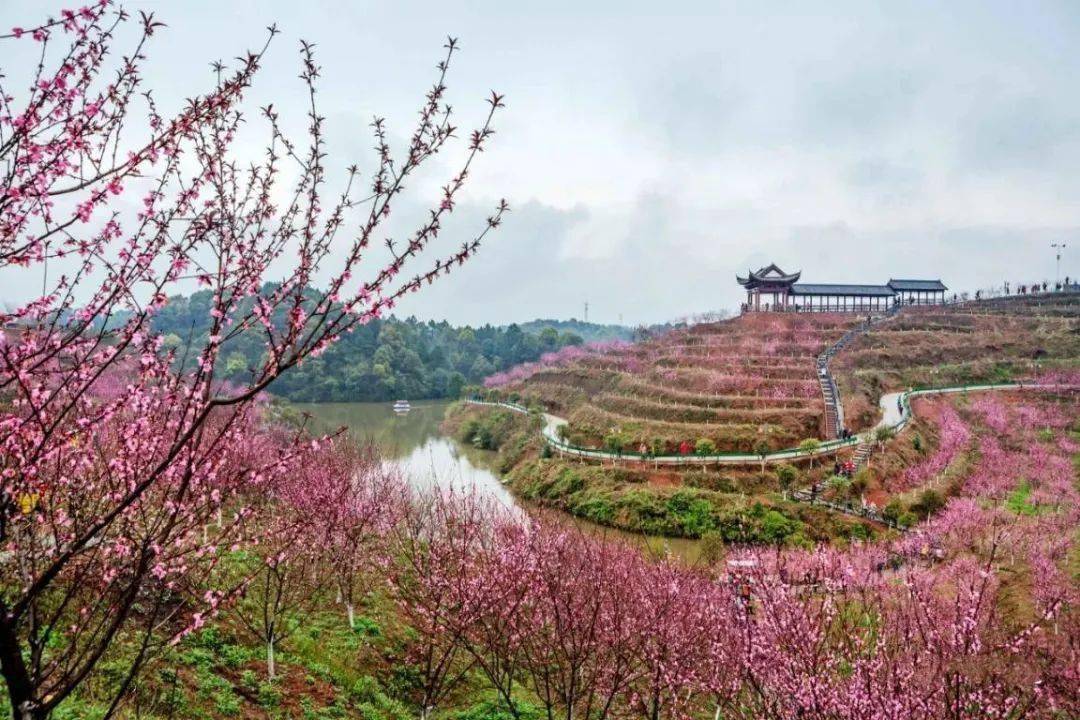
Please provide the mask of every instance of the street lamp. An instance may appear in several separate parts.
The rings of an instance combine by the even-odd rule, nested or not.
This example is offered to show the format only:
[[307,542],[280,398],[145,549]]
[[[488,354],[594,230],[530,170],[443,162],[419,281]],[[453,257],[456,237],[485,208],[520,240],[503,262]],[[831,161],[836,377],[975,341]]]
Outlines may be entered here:
[[1062,251],[1068,246],[1063,242],[1061,243],[1052,243],[1050,246],[1056,250],[1056,283],[1060,285],[1060,263]]

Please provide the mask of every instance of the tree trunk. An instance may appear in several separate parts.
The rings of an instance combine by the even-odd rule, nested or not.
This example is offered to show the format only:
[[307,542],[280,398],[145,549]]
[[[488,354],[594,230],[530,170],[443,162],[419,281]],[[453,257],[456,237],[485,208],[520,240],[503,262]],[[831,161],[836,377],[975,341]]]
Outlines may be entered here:
[[275,665],[274,642],[272,637],[267,640],[267,669],[268,679],[272,681],[275,679]]
[[[23,657],[19,651],[13,627],[5,622],[0,622],[0,673],[4,680],[14,720],[35,720],[39,717],[43,718],[44,714],[33,711],[33,687]],[[7,614],[6,606],[0,605],[0,610]]]
[[351,602],[347,604],[347,612],[349,625],[350,629],[355,629],[355,618],[354,607]]

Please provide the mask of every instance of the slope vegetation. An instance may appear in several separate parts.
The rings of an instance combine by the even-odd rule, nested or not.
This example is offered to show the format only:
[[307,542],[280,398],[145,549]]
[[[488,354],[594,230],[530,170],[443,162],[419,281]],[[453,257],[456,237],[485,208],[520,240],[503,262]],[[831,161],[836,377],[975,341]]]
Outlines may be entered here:
[[1035,379],[1041,375],[1080,367],[1080,295],[1054,295],[1048,296],[1003,298],[957,306],[907,308],[891,321],[880,324],[860,337],[834,359],[831,368],[839,386],[848,426],[857,430],[872,426],[878,420],[878,401],[882,393],[912,387],[928,387]]
[[568,439],[579,445],[626,451],[677,452],[703,444],[721,452],[756,452],[764,447],[779,449],[795,445],[804,438],[822,436],[825,409],[816,375],[815,358],[857,321],[841,314],[812,316],[759,314],[672,331],[637,344],[602,347],[567,358],[554,357],[522,376],[506,378],[506,383],[496,388],[497,394],[536,402],[569,420]]

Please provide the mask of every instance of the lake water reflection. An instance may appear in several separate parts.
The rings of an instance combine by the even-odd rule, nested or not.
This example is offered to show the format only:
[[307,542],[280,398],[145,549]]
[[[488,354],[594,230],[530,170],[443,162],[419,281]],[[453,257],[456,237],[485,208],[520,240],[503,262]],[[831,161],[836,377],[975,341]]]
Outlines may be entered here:
[[[390,403],[295,403],[295,409],[312,415],[313,429],[323,432],[345,427],[359,441],[372,441],[379,446],[385,458],[399,467],[415,487],[445,486],[474,490],[480,495],[493,498],[508,506],[529,510],[506,487],[492,468],[492,454],[466,446],[443,433],[440,426],[449,403],[445,401],[417,401],[408,413],[395,413]],[[578,521],[581,526],[589,531],[619,537],[657,553],[673,553],[689,561],[695,561],[699,555],[698,542],[679,539],[650,538]]]
[[394,413],[390,403],[342,403],[294,404],[295,409],[312,414],[317,430],[326,431],[344,427],[360,442],[371,441],[377,444],[386,459],[398,467],[415,487],[426,487],[437,485],[474,490],[480,495],[497,499],[509,507],[517,506],[513,496],[487,464],[484,451],[464,446],[441,432],[440,425],[449,403],[436,401],[416,402],[408,413]]

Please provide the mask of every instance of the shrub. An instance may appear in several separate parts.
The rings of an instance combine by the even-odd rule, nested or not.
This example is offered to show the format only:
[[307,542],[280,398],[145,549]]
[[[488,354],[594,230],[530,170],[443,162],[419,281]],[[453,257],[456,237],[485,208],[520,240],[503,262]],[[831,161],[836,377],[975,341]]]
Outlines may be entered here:
[[868,489],[870,474],[867,468],[864,467],[859,470],[851,481],[849,491],[852,497],[857,497],[862,495]]
[[613,504],[608,498],[600,496],[591,496],[586,498],[574,507],[574,511],[581,516],[591,521],[601,524],[611,524],[615,515],[615,509]]
[[912,446],[915,451],[919,452],[923,452],[923,442],[922,438],[920,434],[916,433],[913,437],[912,442]]
[[916,515],[928,518],[931,515],[944,507],[945,501],[941,494],[932,489],[927,489],[920,493],[918,500],[910,506],[910,511]]
[[838,493],[846,493],[851,487],[852,481],[848,478],[841,475],[833,475],[826,480],[826,486]]
[[453,712],[448,716],[450,720],[541,720],[542,714],[538,708],[528,703],[518,700],[514,702],[513,712],[506,705],[505,701],[499,700],[483,700],[465,709]]
[[873,534],[869,527],[865,525],[856,523],[851,526],[850,533],[850,537],[854,540],[867,541],[872,538]]
[[617,433],[610,433],[604,437],[604,446],[609,452],[616,453],[622,453],[625,442],[625,440],[621,434]]
[[714,530],[711,530],[702,534],[700,545],[701,561],[710,566],[714,566],[720,564],[724,559],[726,555],[726,549],[723,537],[720,533]]
[[735,486],[730,478],[719,473],[706,471],[702,470],[685,472],[682,477],[683,484],[688,487],[698,488],[727,493],[735,492]]
[[800,442],[799,446],[799,450],[810,455],[810,463],[812,469],[815,461],[815,453],[821,448],[821,442],[814,438],[807,438]]
[[684,535],[692,537],[697,537],[714,528],[711,503],[693,491],[679,490],[668,499],[667,506]]
[[236,716],[240,714],[241,706],[241,698],[229,689],[223,689],[215,692],[213,699],[215,711],[218,715],[227,716]]
[[715,455],[717,451],[716,444],[711,439],[705,438],[700,438],[695,445],[695,453],[700,456]]
[[248,651],[244,648],[236,645],[229,644],[225,644],[220,647],[218,653],[223,663],[226,667],[233,668],[238,668],[246,662],[250,655]]
[[771,544],[781,544],[796,531],[797,525],[795,521],[774,510],[768,510],[763,515],[761,521],[761,535],[762,539]]
[[474,418],[470,418],[462,424],[459,430],[459,440],[466,443],[472,444],[479,430],[480,424],[478,419]]
[[887,503],[882,512],[883,516],[890,521],[896,523],[901,515],[905,510],[902,503],[897,499],[894,498]]
[[353,629],[354,634],[370,638],[375,638],[381,636],[381,629],[379,623],[370,617],[364,616],[360,616],[355,619],[355,623]]
[[260,705],[265,708],[272,708],[276,707],[280,704],[282,696],[280,691],[270,682],[260,682],[258,689],[258,700]]
[[782,489],[786,491],[791,489],[796,484],[798,477],[798,472],[795,467],[789,464],[782,464],[776,469],[777,478]]
[[563,467],[559,472],[557,478],[550,488],[548,495],[554,497],[560,497],[570,495],[583,489],[585,485],[584,478],[576,470],[571,467]]

